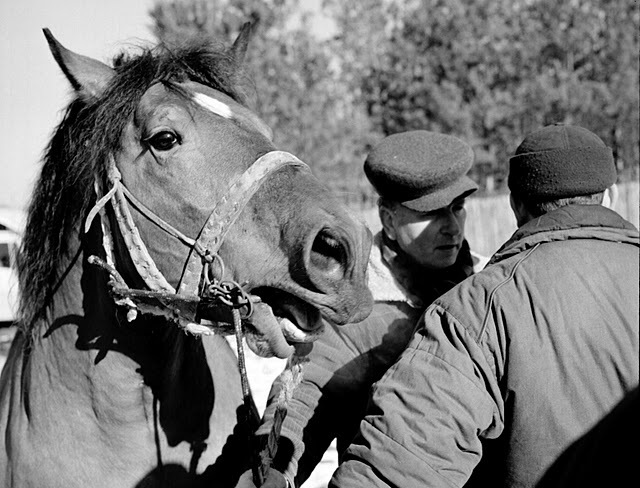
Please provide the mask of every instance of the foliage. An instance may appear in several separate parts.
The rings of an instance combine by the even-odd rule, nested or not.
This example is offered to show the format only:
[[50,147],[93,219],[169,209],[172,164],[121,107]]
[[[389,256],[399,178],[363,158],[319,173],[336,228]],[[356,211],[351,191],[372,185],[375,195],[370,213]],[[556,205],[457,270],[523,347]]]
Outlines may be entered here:
[[384,30],[384,39],[378,39],[367,65],[362,68],[362,96],[372,123],[384,134],[410,129],[424,128],[457,134],[473,144],[478,158],[477,168],[504,178],[507,160],[525,133],[552,122],[574,123],[590,128],[612,147],[621,171],[638,170],[638,28],[640,24],[637,3],[630,0],[574,0],[563,2],[552,0],[433,0],[403,1],[363,0],[349,7],[349,12],[336,0],[338,15],[357,21],[373,10],[385,20],[385,29],[374,28],[373,36]]
[[254,22],[253,36],[246,59],[247,71],[254,84],[253,107],[273,130],[275,141],[279,148],[290,151],[312,166],[316,175],[333,186],[338,191],[350,191],[360,183],[361,166],[352,164],[356,153],[360,162],[369,137],[368,120],[350,95],[347,84],[336,70],[335,56],[330,43],[318,42],[311,32],[308,16],[300,15],[298,0],[189,0],[185,1],[159,1],[151,12],[156,36],[165,43],[176,44],[186,37],[205,35],[229,44],[234,40],[242,24],[247,21]]
[[304,0],[188,0],[168,2],[159,0],[152,13],[159,38],[171,43],[189,34],[214,36],[230,43],[244,20],[259,21],[247,64],[257,92],[256,109],[276,133],[276,143],[311,163],[316,173],[336,189],[359,195],[369,191],[360,167],[370,144],[391,133],[420,128],[450,132],[468,140],[476,149],[475,177],[484,184],[487,177],[500,185],[506,173],[508,158],[526,133],[552,122],[575,123],[596,132],[613,150],[622,179],[637,178],[639,133],[638,64],[640,14],[636,0],[393,0],[323,1],[323,13],[332,17],[336,34],[326,39],[313,35],[309,18],[301,13]]

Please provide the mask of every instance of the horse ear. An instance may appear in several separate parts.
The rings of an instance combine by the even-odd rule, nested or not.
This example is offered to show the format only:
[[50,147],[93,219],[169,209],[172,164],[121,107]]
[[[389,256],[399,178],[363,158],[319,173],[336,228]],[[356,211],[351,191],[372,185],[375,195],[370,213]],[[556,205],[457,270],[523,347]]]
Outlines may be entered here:
[[235,61],[235,65],[238,67],[242,65],[246,52],[249,40],[251,36],[252,26],[252,22],[247,22],[243,24],[243,25],[231,49],[231,55]]
[[101,62],[92,58],[75,53],[67,49],[57,41],[48,28],[44,28],[43,32],[47,40],[50,49],[57,63],[75,90],[82,95],[89,98],[97,98],[102,94],[114,74],[113,69]]

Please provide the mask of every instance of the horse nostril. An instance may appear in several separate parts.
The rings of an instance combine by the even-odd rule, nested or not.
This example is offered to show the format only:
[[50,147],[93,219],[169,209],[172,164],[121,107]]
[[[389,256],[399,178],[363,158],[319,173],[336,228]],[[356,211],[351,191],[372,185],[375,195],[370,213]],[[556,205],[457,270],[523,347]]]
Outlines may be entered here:
[[310,258],[312,267],[326,274],[335,274],[337,278],[342,278],[345,272],[345,265],[348,258],[347,251],[341,240],[330,233],[327,229],[323,229],[317,235],[312,245]]

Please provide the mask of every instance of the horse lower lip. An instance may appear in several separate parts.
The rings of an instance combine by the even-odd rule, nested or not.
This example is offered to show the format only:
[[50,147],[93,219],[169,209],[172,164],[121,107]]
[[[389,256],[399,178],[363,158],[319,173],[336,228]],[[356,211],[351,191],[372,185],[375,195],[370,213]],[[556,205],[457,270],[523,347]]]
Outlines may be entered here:
[[270,306],[274,315],[278,322],[287,321],[291,326],[301,330],[304,333],[313,333],[320,328],[321,323],[320,318],[320,312],[310,303],[304,299],[296,296],[291,293],[275,288],[265,287],[252,289],[252,294],[256,299],[265,304]]

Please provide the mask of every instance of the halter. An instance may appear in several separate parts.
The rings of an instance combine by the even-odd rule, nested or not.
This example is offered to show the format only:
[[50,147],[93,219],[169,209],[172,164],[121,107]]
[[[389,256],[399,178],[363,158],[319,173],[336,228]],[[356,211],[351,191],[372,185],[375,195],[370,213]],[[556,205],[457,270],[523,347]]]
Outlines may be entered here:
[[[88,214],[85,225],[87,233],[95,216],[99,213],[106,261],[92,254],[87,260],[108,271],[110,288],[116,304],[127,307],[127,321],[134,321],[139,312],[165,317],[194,335],[235,334],[245,419],[249,423],[253,404],[246,367],[243,345],[242,319],[251,316],[254,303],[260,301],[259,297],[251,295],[239,284],[232,280],[224,281],[225,265],[218,252],[226,235],[252,197],[271,174],[285,167],[294,167],[310,172],[307,165],[291,154],[283,151],[271,151],[258,158],[228,189],[216,204],[196,239],[188,237],[157,215],[134,196],[124,185],[113,155],[109,154],[107,173],[107,192],[102,194],[102,183],[96,175],[95,187],[97,202]],[[174,237],[190,249],[177,290],[172,287],[157,267],[141,237],[130,211],[130,205],[165,232]],[[259,452],[252,452],[252,468],[254,480],[258,487],[263,483],[269,466],[276,453],[282,424],[292,392],[301,379],[302,360],[294,356],[287,363],[284,374],[290,371],[291,379],[285,382],[284,396],[278,400],[276,414],[280,420],[269,432],[267,445]],[[113,236],[104,208],[110,201],[116,221],[132,262],[148,289],[131,289],[116,269]],[[196,94],[192,100],[218,115],[226,118],[247,119],[240,113],[226,110],[227,106],[214,98]],[[214,322],[202,319],[199,312],[205,310],[209,317],[211,312],[217,313]],[[265,126],[248,121],[250,125],[267,137]]]
[[[186,236],[157,215],[136,198],[124,185],[113,156],[109,155],[107,181],[110,188],[96,203],[88,215],[85,225],[86,233],[96,215],[100,213],[106,262],[93,255],[88,260],[110,272],[110,284],[116,303],[130,308],[126,317],[131,322],[139,312],[163,316],[177,323],[186,330],[196,335],[210,335],[216,333],[230,334],[235,331],[230,328],[235,310],[245,308],[245,318],[251,314],[253,302],[260,301],[258,297],[249,295],[238,283],[230,280],[224,282],[224,264],[218,252],[226,235],[252,197],[269,176],[284,167],[296,167],[309,171],[308,166],[290,153],[282,151],[271,151],[260,157],[231,185],[215,206],[196,239]],[[191,249],[177,291],[170,285],[157,267],[141,237],[132,217],[129,204],[160,228]],[[130,257],[138,273],[149,290],[131,289],[116,269],[113,238],[108,220],[104,214],[104,207],[110,201],[117,223]],[[216,312],[225,319],[220,323],[200,320],[199,312],[204,306],[209,311]],[[210,270],[217,267],[219,278],[210,279]],[[99,196],[101,184],[96,180],[96,191]]]
[[[111,187],[96,203],[89,213],[85,225],[85,232],[88,231],[95,216],[100,213],[106,262],[93,254],[88,261],[107,270],[110,275],[109,281],[116,304],[128,307],[127,320],[132,322],[139,312],[165,317],[179,324],[183,329],[196,335],[235,334],[245,419],[249,421],[252,402],[242,342],[243,338],[240,309],[246,307],[245,318],[251,315],[254,302],[260,299],[249,294],[235,281],[224,281],[224,263],[218,252],[227,233],[251,198],[269,176],[283,167],[296,167],[309,171],[308,166],[290,153],[272,150],[256,160],[231,186],[216,205],[196,239],[186,236],[157,215],[136,198],[123,184],[113,156],[109,155],[107,179]],[[191,249],[177,291],[168,283],[152,259],[132,217],[129,204],[163,230]],[[284,374],[285,383],[276,407],[277,421],[269,432],[268,441],[262,450],[252,452],[252,469],[254,482],[259,486],[264,482],[268,469],[276,455],[282,422],[286,416],[288,404],[294,389],[302,377],[302,360],[294,357],[287,362]],[[116,269],[113,238],[104,208],[109,201],[112,205],[118,226],[134,266],[150,290],[131,289]],[[198,307],[204,304],[231,312],[232,327],[216,323],[202,323],[198,316]],[[220,278],[210,279],[209,268],[218,263]],[[100,196],[100,182],[96,179],[95,188]]]

